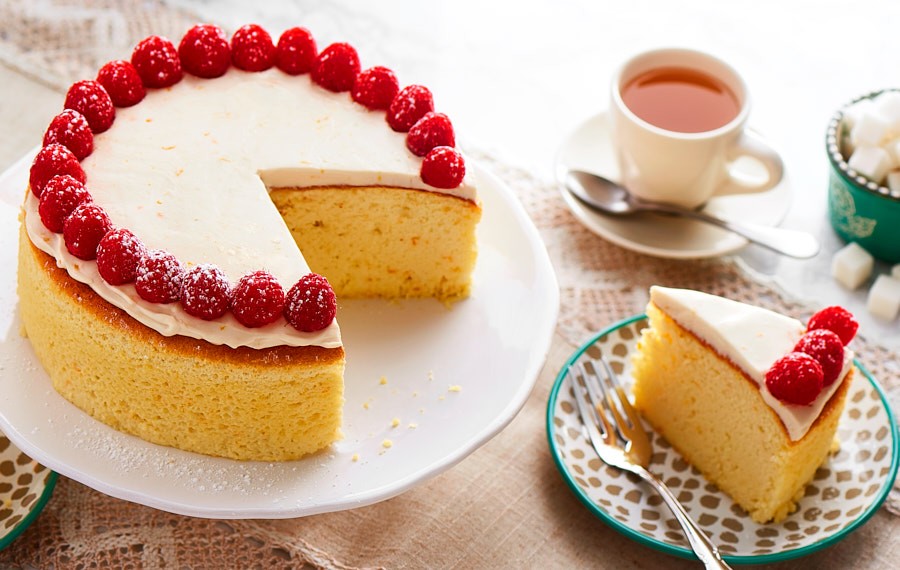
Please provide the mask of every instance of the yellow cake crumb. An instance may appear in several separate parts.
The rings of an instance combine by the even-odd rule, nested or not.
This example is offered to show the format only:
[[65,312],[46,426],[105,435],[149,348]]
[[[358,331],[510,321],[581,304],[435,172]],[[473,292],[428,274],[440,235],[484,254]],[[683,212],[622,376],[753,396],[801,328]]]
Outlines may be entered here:
[[410,428],[408,429],[415,429],[417,428],[417,424],[415,423],[410,423],[408,427]]
[[382,376],[380,380],[380,384],[383,385],[387,384],[387,380],[386,377]]
[[399,425],[400,423],[400,422],[399,418],[394,418],[392,421],[392,427],[395,427]]
[[352,461],[355,462],[357,462],[359,458],[359,456],[358,454],[354,454],[352,457]]
[[392,440],[388,439],[386,439],[382,442],[382,446],[385,448],[389,448],[392,447],[393,443]]
[[451,385],[448,387],[448,391],[453,392],[460,392],[461,390],[461,386],[459,385]]

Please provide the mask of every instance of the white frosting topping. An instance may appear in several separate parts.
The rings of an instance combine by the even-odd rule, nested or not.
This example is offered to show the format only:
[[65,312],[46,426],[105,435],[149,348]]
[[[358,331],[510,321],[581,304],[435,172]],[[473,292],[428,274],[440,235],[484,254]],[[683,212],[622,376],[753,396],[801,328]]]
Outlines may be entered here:
[[793,442],[801,439],[808,431],[830,398],[838,388],[852,365],[853,353],[845,347],[843,369],[838,379],[824,389],[812,404],[805,406],[785,403],[773,396],[765,385],[765,373],[775,361],[791,351],[805,331],[804,325],[795,319],[761,308],[697,291],[653,286],[650,291],[651,302],[682,326],[707,343],[720,355],[734,364],[759,386],[762,398],[781,420]]
[[[448,191],[423,184],[419,174],[422,160],[405,147],[405,134],[392,131],[383,112],[373,112],[352,102],[348,93],[335,94],[313,84],[308,75],[290,76],[276,69],[253,74],[234,69],[212,81],[188,76],[170,89],[149,90],[145,99],[134,107],[116,109],[117,117],[110,131],[94,136],[94,152],[82,162],[93,201],[104,208],[115,226],[130,229],[148,248],[163,249],[175,255],[186,267],[207,263],[217,264],[234,284],[245,273],[264,269],[275,275],[286,291],[310,270],[282,219],[267,194],[267,188],[333,185],[406,187],[438,192],[477,202],[477,195],[468,175],[462,186]],[[266,327],[251,329],[241,326],[231,314],[209,322],[187,315],[178,304],[152,304],[139,299],[133,286],[110,286],[101,279],[94,263],[76,259],[68,253],[60,235],[48,231],[39,220],[36,199],[29,195],[25,207],[27,232],[33,244],[56,258],[74,279],[88,284],[103,298],[161,334],[201,338],[215,344],[261,348],[280,345],[336,347],[342,345],[337,322],[316,333],[297,332],[283,318]]]

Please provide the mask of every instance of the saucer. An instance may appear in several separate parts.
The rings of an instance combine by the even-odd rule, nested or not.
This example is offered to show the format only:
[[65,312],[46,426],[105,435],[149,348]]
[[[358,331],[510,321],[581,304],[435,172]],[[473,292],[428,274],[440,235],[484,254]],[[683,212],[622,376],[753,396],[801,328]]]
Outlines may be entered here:
[[[556,157],[555,168],[565,202],[575,216],[592,232],[621,247],[652,256],[679,259],[691,259],[718,256],[736,251],[749,243],[747,239],[712,225],[691,220],[649,213],[620,217],[597,213],[580,202],[562,186],[563,174],[570,169],[586,170],[617,181],[620,175],[610,137],[607,113],[603,112],[584,121],[564,140]],[[737,220],[775,227],[785,218],[790,205],[790,182],[786,175],[780,183],[768,191],[749,194],[714,197],[702,208],[704,212],[728,220]]]

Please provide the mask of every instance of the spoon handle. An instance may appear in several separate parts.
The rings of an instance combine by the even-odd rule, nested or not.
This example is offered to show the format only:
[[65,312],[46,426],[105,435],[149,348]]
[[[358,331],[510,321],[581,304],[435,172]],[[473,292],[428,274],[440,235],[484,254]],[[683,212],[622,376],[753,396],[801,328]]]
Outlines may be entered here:
[[750,241],[774,251],[791,257],[803,259],[814,257],[819,251],[820,245],[814,236],[806,232],[742,222],[727,221],[695,210],[687,210],[674,207],[670,208],[665,204],[655,204],[646,204],[647,208],[659,212],[684,216],[718,226],[738,234]]

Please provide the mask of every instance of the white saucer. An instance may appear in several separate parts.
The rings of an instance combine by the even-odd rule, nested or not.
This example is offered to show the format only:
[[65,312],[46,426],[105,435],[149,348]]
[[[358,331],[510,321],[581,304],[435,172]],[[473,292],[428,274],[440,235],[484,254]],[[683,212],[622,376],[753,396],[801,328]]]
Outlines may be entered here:
[[[591,231],[617,245],[637,252],[659,257],[685,259],[711,257],[730,253],[750,243],[744,238],[710,225],[686,219],[650,214],[642,214],[626,217],[618,217],[600,214],[588,208],[572,196],[562,185],[560,174],[574,168],[596,173],[617,181],[619,173],[610,139],[606,111],[586,120],[565,139],[556,157],[556,170],[563,197],[573,214]],[[704,206],[703,210],[720,218],[776,226],[785,218],[790,205],[790,182],[786,175],[779,184],[771,190],[752,194],[725,196],[713,198]]]

